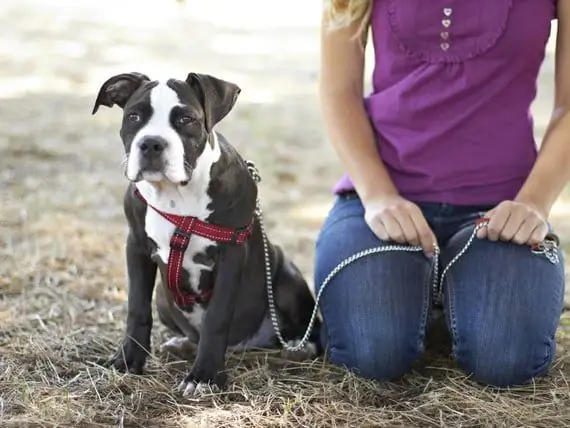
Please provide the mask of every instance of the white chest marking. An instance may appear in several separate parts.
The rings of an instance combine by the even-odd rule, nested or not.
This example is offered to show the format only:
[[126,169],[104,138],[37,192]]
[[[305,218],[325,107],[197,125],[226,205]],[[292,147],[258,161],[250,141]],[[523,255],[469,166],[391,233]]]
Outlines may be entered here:
[[[214,133],[214,145],[206,144],[204,151],[198,159],[190,181],[186,186],[178,186],[168,183],[153,184],[143,180],[135,185],[149,204],[163,212],[183,216],[192,216],[205,221],[212,211],[208,207],[212,201],[207,192],[210,180],[210,172],[212,165],[220,158],[220,149]],[[176,227],[153,209],[149,207],[146,212],[145,223],[145,230],[147,234],[157,245],[156,253],[164,264],[168,263],[170,251],[170,239]],[[183,267],[189,276],[190,285],[194,291],[198,291],[200,277],[203,270],[211,271],[212,267],[198,263],[193,259],[197,254],[204,253],[208,247],[218,245],[215,241],[199,236],[193,236],[183,258]],[[184,313],[191,324],[199,330],[202,319],[203,309],[197,304],[191,313]]]

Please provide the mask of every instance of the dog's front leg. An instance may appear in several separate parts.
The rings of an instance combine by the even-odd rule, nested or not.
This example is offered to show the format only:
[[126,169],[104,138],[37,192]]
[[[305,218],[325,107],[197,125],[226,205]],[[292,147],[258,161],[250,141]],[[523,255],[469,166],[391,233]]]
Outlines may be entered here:
[[225,370],[225,356],[229,334],[242,275],[247,255],[246,245],[226,245],[222,250],[217,265],[214,287],[212,297],[203,319],[197,355],[190,372],[180,386],[185,395],[197,395],[215,388],[222,388],[226,385],[227,377]]
[[130,231],[126,246],[126,259],[128,279],[128,309],[125,338],[111,361],[112,365],[119,371],[127,371],[141,375],[147,356],[150,352],[150,337],[152,326],[152,299],[156,276],[157,266],[145,251],[145,247],[136,242],[134,234]]

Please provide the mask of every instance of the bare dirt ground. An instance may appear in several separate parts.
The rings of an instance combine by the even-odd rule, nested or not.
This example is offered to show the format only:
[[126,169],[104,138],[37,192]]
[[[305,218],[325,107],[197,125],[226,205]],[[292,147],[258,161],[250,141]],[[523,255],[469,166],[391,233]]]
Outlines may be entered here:
[[[554,427],[570,425],[570,356],[568,352],[568,313],[561,322],[558,358],[550,376],[524,388],[499,392],[483,388],[465,378],[443,354],[432,355],[401,381],[381,385],[366,381],[319,361],[304,365],[280,360],[274,351],[232,355],[229,364],[232,383],[228,391],[198,400],[184,399],[173,391],[187,365],[156,353],[150,358],[147,376],[120,375],[96,363],[112,354],[123,333],[126,299],[123,253],[125,227],[120,200],[126,184],[121,172],[122,147],[118,138],[119,110],[102,110],[95,118],[89,114],[99,85],[109,76],[126,70],[183,77],[190,71],[206,72],[237,82],[244,89],[237,106],[220,128],[246,157],[255,161],[262,174],[261,195],[271,238],[282,245],[311,279],[314,238],[332,200],[329,190],[342,170],[323,136],[316,99],[319,2],[293,1],[277,12],[275,3],[258,0],[189,2],[183,6],[168,2],[89,0],[76,1],[2,0],[0,11],[0,307],[0,427],[113,426],[167,427],[462,426]],[[553,58],[550,50],[540,81],[540,94],[534,107],[538,136],[543,132],[551,104]],[[562,197],[551,217],[566,247],[569,243],[568,202]],[[153,334],[154,346],[168,338],[158,321]]]

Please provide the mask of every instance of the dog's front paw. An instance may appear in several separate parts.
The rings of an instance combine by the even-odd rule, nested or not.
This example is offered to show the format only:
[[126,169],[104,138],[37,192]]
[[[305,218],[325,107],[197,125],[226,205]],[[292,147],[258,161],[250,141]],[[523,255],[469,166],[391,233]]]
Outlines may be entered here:
[[189,381],[183,380],[178,387],[178,391],[181,392],[184,397],[195,397],[202,396],[215,393],[219,391],[221,388],[214,383],[197,382],[192,380]]
[[178,387],[179,392],[182,392],[183,396],[201,396],[217,392],[226,387],[227,381],[227,374],[223,371],[218,371],[207,368],[202,368],[195,365],[190,372],[180,384]]
[[142,345],[130,338],[126,338],[116,352],[109,362],[110,366],[121,372],[128,372],[134,374],[142,374],[146,359],[150,351],[148,345]]

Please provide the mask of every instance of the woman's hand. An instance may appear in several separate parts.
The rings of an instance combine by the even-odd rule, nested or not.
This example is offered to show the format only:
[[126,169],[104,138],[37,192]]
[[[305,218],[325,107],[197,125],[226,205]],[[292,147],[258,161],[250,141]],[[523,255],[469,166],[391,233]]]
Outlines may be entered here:
[[530,245],[537,244],[543,241],[548,232],[548,226],[546,220],[547,215],[540,212],[538,208],[527,203],[512,201],[504,201],[484,215],[488,221],[487,227],[479,230],[477,234],[478,238],[486,238],[492,241],[502,240],[503,241],[510,241],[521,245],[524,244]]
[[418,206],[411,202],[397,195],[390,196],[369,200],[365,202],[365,220],[374,233],[381,239],[385,241],[391,240],[403,244],[420,245],[426,254],[430,256],[434,254],[434,246],[436,242],[435,236]]

